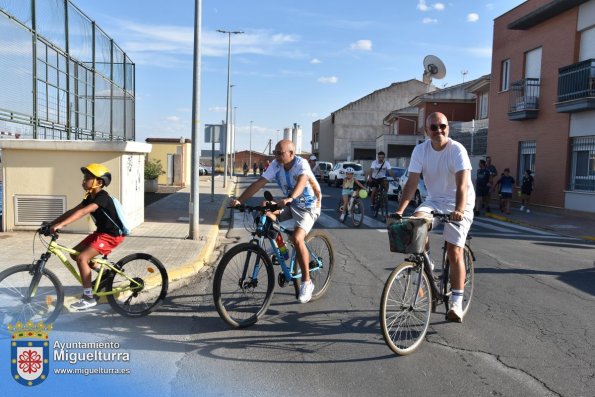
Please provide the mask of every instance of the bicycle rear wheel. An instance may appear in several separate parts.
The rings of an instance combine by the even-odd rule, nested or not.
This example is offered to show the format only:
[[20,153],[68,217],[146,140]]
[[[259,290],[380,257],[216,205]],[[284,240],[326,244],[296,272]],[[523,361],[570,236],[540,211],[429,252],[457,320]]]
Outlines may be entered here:
[[275,280],[273,266],[270,259],[262,248],[252,243],[243,243],[233,247],[223,256],[216,269],[213,281],[213,298],[216,309],[222,319],[233,328],[243,328],[253,325],[267,310],[271,302]]
[[[34,278],[34,265],[18,265],[0,272],[0,324],[4,329],[7,324],[15,324],[19,321],[24,324],[30,321],[37,323],[42,320],[45,324],[52,323],[58,316],[63,306],[64,296],[63,286],[55,274],[45,268],[41,274],[36,286],[32,285]],[[28,291],[34,290],[33,295]]]
[[113,309],[120,314],[129,317],[141,317],[147,315],[157,308],[163,301],[167,295],[168,287],[168,274],[163,264],[156,258],[151,255],[143,253],[136,253],[127,256],[120,260],[116,265],[124,274],[117,273],[107,281],[106,292],[121,289],[122,291],[107,296],[108,302]]
[[359,199],[354,199],[351,210],[351,216],[353,223],[355,227],[360,227],[363,221],[364,215],[364,206],[361,200]]
[[[383,290],[380,309],[380,322],[384,340],[391,350],[399,355],[408,355],[417,349],[426,335],[429,324],[432,298],[432,294],[428,279],[421,266],[410,262],[405,262],[396,267],[388,278]],[[418,289],[418,282],[421,271],[421,284]],[[416,296],[415,306],[413,303]]]
[[[334,266],[334,254],[332,245],[327,235],[321,231],[312,231],[307,235],[305,240],[310,252],[310,260],[309,265],[310,277],[315,287],[311,300],[313,301],[320,298],[325,293],[329,286]],[[315,254],[316,258],[311,257]],[[320,261],[320,267],[318,264]]]
[[[473,293],[474,285],[474,263],[468,247],[465,247],[464,251],[465,273],[465,277],[463,299],[462,307],[463,311],[463,316],[466,315],[470,305]],[[445,260],[445,274],[446,282],[442,292],[446,297],[450,296],[451,287],[450,278],[450,264],[445,254],[444,262]],[[444,302],[448,304],[448,301]],[[449,307],[447,306],[447,312]]]
[[464,250],[465,271],[466,271],[464,288],[463,301],[463,315],[466,315],[470,305],[472,299],[474,286],[474,264],[471,253],[466,246]]

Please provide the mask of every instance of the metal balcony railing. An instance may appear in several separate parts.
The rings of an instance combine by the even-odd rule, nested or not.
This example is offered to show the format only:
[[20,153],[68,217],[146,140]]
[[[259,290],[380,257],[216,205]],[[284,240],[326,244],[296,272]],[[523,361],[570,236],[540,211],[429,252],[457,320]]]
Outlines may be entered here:
[[590,97],[595,97],[595,59],[590,59],[571,65],[559,68],[558,85],[558,102],[563,102]]
[[509,92],[509,104],[508,111],[509,113],[530,111],[535,111],[539,110],[539,102],[540,80],[539,78],[524,78],[526,79],[519,80],[512,83]]

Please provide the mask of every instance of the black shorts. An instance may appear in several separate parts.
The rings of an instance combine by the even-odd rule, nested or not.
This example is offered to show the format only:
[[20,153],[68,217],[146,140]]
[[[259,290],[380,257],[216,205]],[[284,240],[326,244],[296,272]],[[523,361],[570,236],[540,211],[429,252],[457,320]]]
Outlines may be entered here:
[[368,185],[373,188],[376,187],[380,186],[381,183],[385,183],[383,182],[386,181],[386,178],[381,178],[375,179],[373,178],[368,181]]

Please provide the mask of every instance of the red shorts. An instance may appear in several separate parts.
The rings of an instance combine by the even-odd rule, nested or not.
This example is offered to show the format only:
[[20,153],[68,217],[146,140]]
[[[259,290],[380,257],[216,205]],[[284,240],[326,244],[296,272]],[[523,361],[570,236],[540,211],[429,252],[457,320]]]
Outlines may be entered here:
[[104,233],[93,232],[78,244],[93,248],[102,255],[106,256],[124,240],[124,236],[117,236],[117,237]]

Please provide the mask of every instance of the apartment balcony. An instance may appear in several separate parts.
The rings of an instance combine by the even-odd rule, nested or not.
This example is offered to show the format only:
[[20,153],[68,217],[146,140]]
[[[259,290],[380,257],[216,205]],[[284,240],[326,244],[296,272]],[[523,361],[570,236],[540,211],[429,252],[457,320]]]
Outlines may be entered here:
[[555,104],[557,113],[570,113],[591,110],[595,109],[595,59],[590,59],[575,64],[560,68],[558,79],[558,102]]
[[509,90],[509,99],[508,116],[509,120],[521,120],[534,119],[538,117],[539,109],[539,101],[540,79],[536,78],[526,78],[512,83]]

